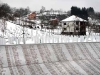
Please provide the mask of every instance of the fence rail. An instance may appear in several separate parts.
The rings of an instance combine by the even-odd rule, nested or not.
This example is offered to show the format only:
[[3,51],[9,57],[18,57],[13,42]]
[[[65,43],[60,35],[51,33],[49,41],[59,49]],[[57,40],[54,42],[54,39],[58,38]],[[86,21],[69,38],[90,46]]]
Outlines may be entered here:
[[[33,33],[32,31],[30,35],[29,33],[29,37],[28,35],[22,34],[22,36],[19,37],[17,36],[16,35],[11,37],[12,36],[8,36],[0,37],[0,45],[9,44],[25,44],[40,43],[60,43],[75,42],[100,42],[100,33],[90,34],[92,33],[88,34],[87,32],[87,35],[73,35],[75,36],[71,35],[65,35],[57,34],[53,34],[54,32],[53,30],[51,34],[51,32],[47,32],[46,30],[46,32],[42,32],[42,35],[40,32],[42,31],[38,30],[33,30]],[[24,39],[23,36],[23,35],[24,35]]]

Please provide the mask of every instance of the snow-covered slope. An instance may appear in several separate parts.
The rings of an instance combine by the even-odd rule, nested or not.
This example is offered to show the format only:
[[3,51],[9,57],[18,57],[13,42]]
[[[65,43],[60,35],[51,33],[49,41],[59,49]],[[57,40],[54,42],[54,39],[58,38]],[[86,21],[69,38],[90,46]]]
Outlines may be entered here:
[[[0,44],[23,44],[23,40],[25,43],[25,44],[40,43],[59,43],[74,42],[100,42],[100,34],[98,33],[91,32],[89,35],[88,28],[86,34],[88,35],[84,36],[73,36],[61,35],[60,32],[61,34],[61,29],[53,29],[55,30],[47,29],[39,29],[33,30],[35,29],[24,28],[24,30],[25,34],[23,36],[23,27],[12,23],[7,21],[7,26],[6,30],[7,29],[5,33],[3,34],[4,33],[0,32]],[[3,37],[5,38],[2,38]]]

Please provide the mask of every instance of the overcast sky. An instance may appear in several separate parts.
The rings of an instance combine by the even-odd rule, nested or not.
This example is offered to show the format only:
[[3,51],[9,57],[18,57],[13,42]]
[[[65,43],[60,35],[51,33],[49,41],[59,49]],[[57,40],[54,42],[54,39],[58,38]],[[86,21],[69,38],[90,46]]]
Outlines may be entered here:
[[40,10],[42,6],[46,7],[46,9],[52,9],[50,8],[57,9],[61,9],[66,11],[70,10],[71,6],[77,6],[81,8],[82,7],[92,7],[96,10],[94,11],[100,11],[100,0],[0,0],[0,1],[4,3],[8,3],[11,7],[17,7],[17,8],[21,7],[25,7],[29,6],[29,8],[33,11],[37,10],[36,11]]

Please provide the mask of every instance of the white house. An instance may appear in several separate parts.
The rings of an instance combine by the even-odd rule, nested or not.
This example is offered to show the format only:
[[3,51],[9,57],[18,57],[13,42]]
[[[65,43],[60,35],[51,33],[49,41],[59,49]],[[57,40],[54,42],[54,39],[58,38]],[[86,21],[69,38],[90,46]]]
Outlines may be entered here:
[[86,23],[87,21],[77,16],[73,15],[61,21],[62,23],[62,35],[63,33],[68,34],[66,33],[71,34],[79,34],[79,32],[84,32],[85,35],[86,29]]

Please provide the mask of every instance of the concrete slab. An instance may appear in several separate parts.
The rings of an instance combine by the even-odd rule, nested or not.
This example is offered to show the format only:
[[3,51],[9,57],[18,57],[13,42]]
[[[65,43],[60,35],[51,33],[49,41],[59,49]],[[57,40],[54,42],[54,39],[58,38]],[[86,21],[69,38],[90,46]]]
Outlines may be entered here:
[[0,46],[0,75],[100,75],[100,42],[91,43],[93,42],[89,43],[71,43],[47,44],[37,44],[17,45],[4,45]]

